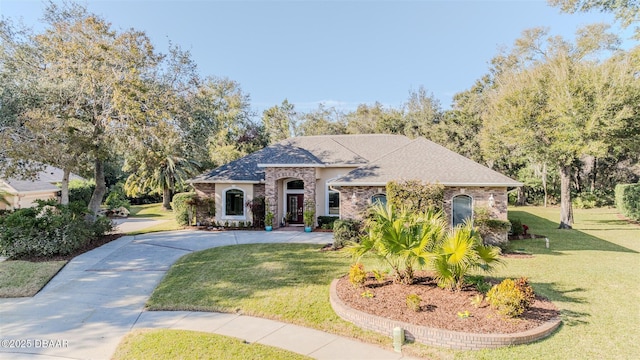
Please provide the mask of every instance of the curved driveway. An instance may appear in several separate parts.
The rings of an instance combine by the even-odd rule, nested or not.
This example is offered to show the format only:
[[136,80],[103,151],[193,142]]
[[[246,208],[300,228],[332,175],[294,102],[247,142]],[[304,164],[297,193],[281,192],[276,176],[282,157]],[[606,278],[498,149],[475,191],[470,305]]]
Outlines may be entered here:
[[332,241],[332,233],[311,233],[284,231],[267,232],[254,231],[204,232],[198,231],[176,231],[134,236],[126,236],[74,258],[33,298],[0,299],[0,359],[109,359],[123,337],[134,328],[174,328],[213,332],[284,348],[320,359],[354,358],[381,359],[401,359],[402,355],[334,335],[274,321],[233,314],[178,312],[145,312],[144,306],[150,294],[173,263],[179,258],[188,253],[218,246],[257,243],[303,243],[324,244]]

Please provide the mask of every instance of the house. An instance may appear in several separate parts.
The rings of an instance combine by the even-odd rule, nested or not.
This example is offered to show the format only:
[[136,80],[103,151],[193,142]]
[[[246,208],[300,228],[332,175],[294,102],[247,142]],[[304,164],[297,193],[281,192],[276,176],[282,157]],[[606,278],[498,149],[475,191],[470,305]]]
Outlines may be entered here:
[[[8,210],[32,207],[36,204],[35,200],[59,199],[60,187],[56,185],[62,181],[63,175],[63,170],[52,166],[46,166],[43,170],[37,173],[34,180],[22,180],[14,178],[0,179],[0,191],[7,203],[0,201],[0,210]],[[84,180],[81,176],[70,174],[70,180]]]
[[507,190],[522,184],[424,138],[411,139],[402,135],[364,134],[359,135],[333,135],[296,137],[285,140],[205,173],[189,181],[195,189],[199,197],[215,198],[215,219],[208,219],[223,222],[252,221],[247,206],[248,200],[263,196],[276,219],[288,218],[290,224],[301,224],[304,204],[310,200],[316,204],[316,216],[334,216],[357,219],[361,218],[364,209],[374,201],[385,199],[385,185],[391,180],[420,180],[425,183],[439,183],[445,186],[445,199],[444,210],[452,226],[471,216],[475,206],[489,207],[495,219],[507,220]]

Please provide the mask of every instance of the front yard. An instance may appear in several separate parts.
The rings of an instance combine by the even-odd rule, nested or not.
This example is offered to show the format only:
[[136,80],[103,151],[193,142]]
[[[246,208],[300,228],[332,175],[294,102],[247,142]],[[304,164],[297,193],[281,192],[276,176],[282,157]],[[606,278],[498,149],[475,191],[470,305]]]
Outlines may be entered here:
[[[640,285],[637,280],[640,269],[640,227],[619,219],[615,209],[577,210],[575,230],[556,230],[557,209],[526,207],[511,211],[510,216],[520,218],[533,233],[545,235],[550,239],[550,248],[546,249],[544,239],[530,239],[513,241],[513,248],[533,253],[531,258],[505,258],[507,265],[492,275],[498,277],[528,277],[536,292],[549,298],[561,309],[563,326],[548,339],[533,344],[494,350],[471,352],[442,350],[413,344],[409,346],[412,352],[433,358],[453,357],[463,359],[489,358],[494,359],[580,359],[587,358],[616,359],[634,358],[640,351],[640,345],[636,340],[640,335],[640,305]],[[328,301],[328,285],[332,279],[347,272],[350,259],[341,253],[317,251],[317,247],[308,245],[248,245],[212,249],[187,256],[177,262],[149,300],[149,309],[173,309],[239,312],[290,322],[389,346],[390,340],[375,334],[362,331],[339,319],[332,311]],[[375,265],[370,258],[367,265]]]

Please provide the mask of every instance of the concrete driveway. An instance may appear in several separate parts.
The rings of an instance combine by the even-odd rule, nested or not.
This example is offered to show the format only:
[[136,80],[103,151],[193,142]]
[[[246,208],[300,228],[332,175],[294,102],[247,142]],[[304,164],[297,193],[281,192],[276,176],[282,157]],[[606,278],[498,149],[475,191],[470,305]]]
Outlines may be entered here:
[[[144,312],[144,304],[171,265],[179,258],[188,253],[218,246],[257,243],[299,243],[322,244],[332,242],[332,234],[276,231],[269,233],[258,231],[205,232],[197,231],[175,231],[134,236],[126,236],[77,257],[68,263],[63,269],[42,291],[32,298],[0,299],[0,359],[109,359],[123,337],[134,328],[148,327],[181,328],[220,333],[287,348],[293,334],[304,334],[301,329],[292,329],[292,325],[261,319],[229,314],[170,312]],[[345,341],[362,356],[371,359],[400,359],[401,355],[372,346],[309,329],[301,328],[308,332],[308,347],[299,348],[304,342],[299,339],[292,342],[298,346],[292,350],[319,358],[334,359],[360,357],[344,352]]]

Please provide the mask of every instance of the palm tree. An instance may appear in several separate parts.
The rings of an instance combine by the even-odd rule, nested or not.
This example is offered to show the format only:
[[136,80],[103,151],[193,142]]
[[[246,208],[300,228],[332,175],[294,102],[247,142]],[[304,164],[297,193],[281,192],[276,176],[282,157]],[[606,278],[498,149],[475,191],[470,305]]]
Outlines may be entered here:
[[367,224],[368,235],[363,238],[359,244],[353,244],[347,248],[357,260],[367,252],[372,252],[388,264],[393,270],[395,277],[395,281],[410,284],[414,282],[414,269],[426,266],[430,263],[432,258],[436,256],[436,245],[440,243],[445,233],[446,223],[441,212],[430,209],[422,213],[409,212],[405,209],[397,210],[391,204],[383,205],[379,203],[372,208],[371,217]]
[[492,270],[495,265],[503,263],[499,257],[501,250],[497,247],[484,245],[478,231],[472,226],[471,222],[467,222],[450,230],[443,239],[442,243],[437,245],[437,256],[433,257],[432,265],[436,273],[436,277],[439,286],[450,289],[461,290],[464,283],[464,277],[471,269],[482,269],[486,271]]
[[199,165],[196,161],[174,154],[169,154],[165,155],[147,151],[146,158],[132,158],[125,164],[124,171],[133,171],[126,180],[124,187],[128,196],[133,196],[150,191],[154,191],[161,192],[163,197],[163,203],[162,207],[167,210],[171,209],[170,203],[174,192],[177,187],[182,187],[186,180],[194,176],[199,170]]

